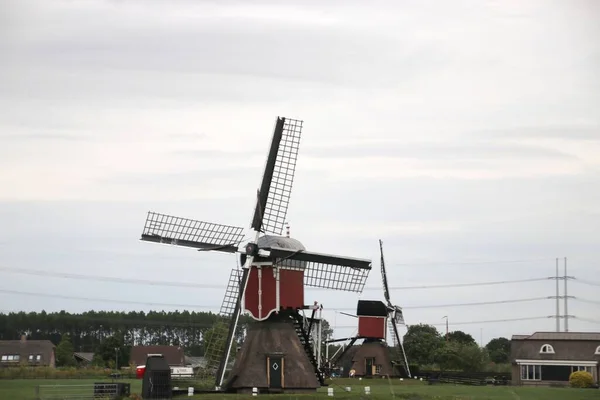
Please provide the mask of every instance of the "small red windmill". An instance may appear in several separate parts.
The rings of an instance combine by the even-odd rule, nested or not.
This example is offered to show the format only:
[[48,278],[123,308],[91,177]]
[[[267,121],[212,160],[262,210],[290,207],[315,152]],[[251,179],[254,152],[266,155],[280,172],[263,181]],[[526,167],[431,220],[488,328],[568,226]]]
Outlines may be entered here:
[[[207,339],[207,370],[216,374],[215,387],[222,388],[232,347],[237,331],[240,314],[245,311],[256,322],[251,325],[230,372],[225,388],[232,391],[249,391],[255,388],[265,391],[295,391],[314,390],[324,382],[319,359],[314,353],[311,333],[314,325],[321,322],[314,318],[316,309],[305,304],[304,285],[328,289],[361,292],[371,268],[371,261],[308,251],[298,240],[282,235],[293,182],[302,126],[302,121],[284,118],[277,119],[251,225],[252,240],[244,242],[243,228],[175,217],[149,212],[141,240],[239,254],[243,267],[232,270],[220,313],[223,318],[219,326],[224,330],[222,335],[213,333],[213,337]],[[304,309],[312,309],[312,317],[306,318],[303,314]]]
[[[349,358],[351,362],[346,362],[346,367],[355,371],[355,376],[396,375],[411,377],[410,370],[403,345],[400,339],[397,324],[404,324],[404,320],[401,307],[391,304],[382,246],[382,242],[380,239],[381,263],[381,273],[383,282],[384,296],[387,303],[377,300],[359,300],[356,315],[342,313],[358,319],[358,327],[357,336],[330,340],[329,343],[350,341],[341,353],[332,359],[332,365],[339,364]],[[387,344],[387,335],[389,331],[393,344],[391,349]],[[363,343],[359,346],[353,346],[358,339],[363,339]],[[397,372],[396,365],[400,367],[400,373]]]

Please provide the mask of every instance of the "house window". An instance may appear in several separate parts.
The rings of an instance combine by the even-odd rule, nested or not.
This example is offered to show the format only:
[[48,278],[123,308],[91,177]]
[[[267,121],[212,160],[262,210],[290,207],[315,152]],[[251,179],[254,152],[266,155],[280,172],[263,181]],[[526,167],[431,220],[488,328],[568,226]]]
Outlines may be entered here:
[[595,353],[596,355],[600,355],[600,347],[599,345],[596,349]]
[[572,366],[571,368],[571,372],[584,371],[588,372],[588,373],[592,374],[592,367],[588,366]]
[[30,362],[34,360],[34,355],[30,354],[28,358],[28,359]]
[[375,373],[377,374],[381,374],[381,372],[382,366],[380,365],[376,365],[375,369]]
[[541,346],[540,353],[547,354],[554,354],[555,352],[552,345],[548,344],[545,344]]
[[15,362],[20,360],[20,355],[3,355],[1,359],[1,361],[6,362]]
[[41,356],[39,353],[36,357],[36,361],[40,361],[41,360]]
[[521,368],[521,379],[524,380],[541,380],[541,365],[522,365]]
[[2,355],[1,357],[1,361],[5,362],[6,360],[7,362],[7,358],[8,356],[6,355]]

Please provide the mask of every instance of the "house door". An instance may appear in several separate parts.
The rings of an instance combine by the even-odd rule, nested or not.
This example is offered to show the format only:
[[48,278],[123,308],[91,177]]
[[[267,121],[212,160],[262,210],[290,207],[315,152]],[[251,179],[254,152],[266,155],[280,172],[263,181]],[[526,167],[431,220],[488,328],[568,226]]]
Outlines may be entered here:
[[280,389],[284,387],[283,372],[284,374],[284,360],[282,356],[269,356],[268,359],[268,373],[269,371],[268,380],[269,388]]
[[373,374],[373,370],[375,358],[366,358],[365,361],[365,376],[372,376]]

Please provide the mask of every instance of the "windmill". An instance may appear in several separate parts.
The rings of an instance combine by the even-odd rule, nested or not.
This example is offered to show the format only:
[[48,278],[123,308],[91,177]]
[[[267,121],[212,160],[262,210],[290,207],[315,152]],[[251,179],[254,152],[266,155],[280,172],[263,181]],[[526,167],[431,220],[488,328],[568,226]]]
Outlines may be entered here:
[[[384,297],[387,303],[377,300],[359,300],[356,315],[342,313],[358,319],[358,330],[357,335],[353,337],[329,340],[328,343],[349,341],[348,345],[343,348],[339,355],[335,355],[332,361],[333,365],[342,363],[345,355],[351,358],[352,362],[346,362],[346,367],[354,370],[357,376],[390,375],[395,375],[395,365],[399,364],[405,376],[411,377],[410,370],[402,342],[401,342],[398,330],[398,324],[405,324],[401,307],[393,304],[390,299],[382,244],[379,239],[381,258],[381,273],[383,284]],[[392,339],[393,347],[389,347],[386,341],[388,331]],[[364,339],[362,345],[354,347],[354,343],[360,339]]]
[[[291,193],[303,121],[278,117],[276,123],[250,226],[250,240],[244,241],[244,228],[194,220],[149,212],[141,239],[146,241],[195,248],[201,251],[214,251],[239,254],[241,267],[232,268],[220,312],[220,318],[213,328],[211,336],[206,338],[206,371],[215,374],[215,388],[241,392],[248,391],[255,387],[262,391],[293,391],[314,390],[325,382],[320,367],[320,357],[315,357],[311,333],[317,321],[314,307],[305,305],[304,285],[327,289],[361,292],[371,268],[370,260],[310,252],[297,240],[282,235]],[[240,316],[245,311],[253,321],[236,357],[227,382],[223,385],[238,327]],[[305,308],[313,310],[310,319],[303,315]]]

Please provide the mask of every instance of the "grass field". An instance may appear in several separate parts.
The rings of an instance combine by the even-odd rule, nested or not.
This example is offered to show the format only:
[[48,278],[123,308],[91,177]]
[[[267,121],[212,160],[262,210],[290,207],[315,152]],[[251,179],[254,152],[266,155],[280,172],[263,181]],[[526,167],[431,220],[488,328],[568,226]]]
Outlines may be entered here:
[[[594,389],[550,388],[540,387],[513,387],[491,386],[479,387],[444,385],[427,385],[420,382],[409,381],[367,380],[359,381],[355,379],[336,379],[329,384],[334,390],[334,399],[352,399],[367,398],[375,400],[381,399],[442,400],[581,400],[600,400],[600,390]],[[35,400],[35,389],[37,385],[77,385],[92,384],[103,380],[85,380],[81,379],[61,380],[41,380],[28,379],[24,380],[0,380],[0,400]],[[289,399],[327,398],[327,388],[320,388],[318,396],[312,395],[271,395],[272,398]],[[248,399],[252,396],[213,394],[198,394],[192,398],[205,399]],[[127,380],[131,385],[132,393],[141,393],[141,380]],[[371,395],[367,397],[364,393],[364,386],[371,386]],[[343,390],[347,386],[351,387],[350,393]],[[183,395],[182,399],[189,397]]]

